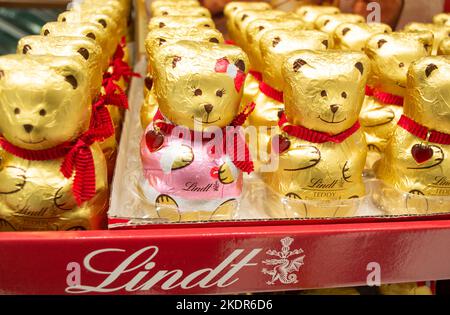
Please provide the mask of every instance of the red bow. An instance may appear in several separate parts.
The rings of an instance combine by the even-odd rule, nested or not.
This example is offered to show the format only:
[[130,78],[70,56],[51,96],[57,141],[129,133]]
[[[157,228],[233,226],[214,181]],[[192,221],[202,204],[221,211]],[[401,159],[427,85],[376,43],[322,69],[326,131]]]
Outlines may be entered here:
[[283,103],[284,102],[283,93],[282,91],[277,90],[264,82],[265,81],[260,81],[259,88],[262,93],[267,96],[281,103]]
[[215,67],[215,71],[221,73],[225,73],[227,74],[234,79],[235,88],[239,93],[244,83],[246,76],[246,74],[235,65],[230,63],[227,58],[220,58],[216,63]]
[[398,125],[415,136],[423,140],[433,143],[444,145],[450,145],[450,134],[439,132],[434,130],[430,130],[426,127],[418,123],[403,114],[398,122]]
[[372,86],[366,85],[365,88],[365,95],[368,96],[373,96],[374,94],[374,88]]
[[[244,139],[237,134],[233,132],[233,128],[226,128],[222,128],[222,134],[223,148],[224,152],[233,152],[231,159],[234,165],[243,172],[251,173],[254,169],[254,165],[247,145]],[[154,124],[163,134],[170,134],[176,126],[166,121],[160,111],[158,110],[153,119]],[[254,109],[255,105],[254,103],[249,103],[244,109],[244,110],[237,115],[229,125],[233,127],[239,127],[243,124]],[[194,131],[190,130],[191,135],[191,139],[195,139]],[[241,153],[239,149],[243,147],[244,149],[243,155]],[[208,135],[207,137],[209,141],[210,140]]]
[[375,88],[373,91],[373,96],[382,103],[390,105],[403,106],[404,97],[381,91],[381,90]]
[[72,189],[76,202],[79,205],[95,196],[96,191],[95,176],[95,168],[93,156],[90,147],[95,141],[98,136],[95,132],[89,130],[77,139],[71,142],[67,142],[52,148],[41,150],[29,150],[18,147],[10,143],[5,138],[0,138],[0,144],[3,149],[8,152],[23,159],[33,161],[39,161],[52,160],[65,157],[59,169],[65,178],[70,178],[75,170],[74,182]]
[[95,140],[102,141],[114,135],[115,130],[114,127],[109,110],[105,106],[109,104],[107,95],[104,95],[99,97],[97,101],[92,105],[92,114],[90,124],[90,130],[95,130],[95,134],[99,137]]
[[352,126],[348,129],[338,134],[334,135],[309,129],[305,127],[301,126],[294,125],[290,125],[284,112],[281,112],[281,115],[278,124],[281,129],[288,134],[297,138],[311,142],[318,143],[323,143],[327,142],[340,143],[355,133],[360,127],[359,120]]

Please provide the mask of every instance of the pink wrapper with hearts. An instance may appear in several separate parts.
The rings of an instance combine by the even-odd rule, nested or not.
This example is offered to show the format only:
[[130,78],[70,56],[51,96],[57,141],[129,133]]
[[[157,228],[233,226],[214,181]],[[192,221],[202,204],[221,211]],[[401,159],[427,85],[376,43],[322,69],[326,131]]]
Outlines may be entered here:
[[[208,151],[207,141],[192,140],[181,138],[171,135],[164,135],[164,140],[162,145],[158,150],[151,152],[147,145],[145,134],[149,131],[154,129],[151,123],[145,132],[141,142],[141,158],[143,166],[144,177],[148,181],[149,185],[160,193],[175,197],[175,196],[186,199],[199,200],[210,200],[228,198],[236,198],[240,196],[242,191],[243,178],[241,172],[233,166],[228,156],[223,153],[218,156],[211,156]],[[225,163],[230,163],[236,176],[234,182],[227,184],[223,184],[219,179],[219,167]],[[181,152],[191,152],[193,155],[193,160],[189,165],[175,169],[172,168],[173,157]]]

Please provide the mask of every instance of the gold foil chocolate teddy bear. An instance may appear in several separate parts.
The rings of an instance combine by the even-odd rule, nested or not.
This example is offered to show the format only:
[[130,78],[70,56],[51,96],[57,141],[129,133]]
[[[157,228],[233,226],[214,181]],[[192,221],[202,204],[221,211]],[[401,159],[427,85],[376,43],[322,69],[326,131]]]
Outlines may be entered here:
[[[88,70],[88,76],[91,98],[94,102],[99,96],[101,91],[103,75],[102,68],[102,49],[94,40],[84,37],[60,36],[42,36],[35,35],[22,38],[18,44],[17,53],[32,55],[47,55],[71,57],[76,59],[81,63],[85,64]],[[117,154],[117,150],[118,144],[115,138],[120,136],[120,127],[122,118],[118,107],[114,106],[108,106],[107,108],[110,114],[113,126],[116,132],[116,136],[112,135],[103,141],[99,142],[106,159],[108,167],[108,178],[110,182],[113,176]]]
[[332,6],[325,6],[309,5],[305,5],[300,7],[296,10],[296,12],[300,17],[304,23],[306,23],[309,28],[315,28],[315,23],[317,19],[320,15],[326,14],[331,15],[339,14],[340,12],[339,8]]
[[98,229],[104,227],[108,196],[107,170],[104,156],[98,144],[94,142],[96,136],[94,130],[89,130],[91,115],[91,100],[86,67],[74,59],[65,57],[9,55],[0,57],[0,130],[2,135],[0,142],[5,158],[0,168],[0,226],[2,230],[55,230]]
[[423,31],[429,31],[433,33],[434,37],[432,49],[431,55],[437,55],[438,48],[443,39],[450,37],[450,26],[422,23],[413,22],[405,26],[404,31],[408,32]]
[[[356,14],[348,14],[340,13],[338,14],[323,14],[318,17],[315,22],[315,28],[326,33],[330,35],[334,42],[334,33],[336,29],[340,24],[345,23],[364,23],[365,19],[361,16]],[[331,43],[331,46],[334,46],[334,43]]]
[[436,57],[424,57],[413,63],[409,68],[406,95],[404,105],[404,113],[399,121],[394,133],[387,145],[384,156],[375,166],[376,175],[386,183],[388,187],[383,187],[379,202],[389,214],[408,214],[446,212],[450,211],[450,67],[450,56],[438,56]]
[[312,30],[273,29],[264,33],[260,40],[260,48],[262,56],[263,68],[262,76],[263,80],[259,85],[259,89],[254,99],[255,105],[255,109],[249,117],[249,123],[253,126],[267,130],[258,130],[258,136],[257,151],[252,147],[252,154],[257,161],[263,163],[267,163],[268,156],[263,159],[263,155],[269,151],[269,144],[271,136],[277,132],[278,114],[281,110],[284,110],[283,93],[285,80],[280,67],[287,55],[297,50],[307,49],[316,50],[324,50],[328,49],[330,38],[327,34],[319,31]]
[[[351,200],[365,195],[365,187],[361,179],[367,152],[363,131],[359,128],[358,118],[364,97],[364,89],[370,66],[367,56],[359,52],[321,51],[304,50],[291,53],[283,64],[282,72],[286,82],[284,90],[285,114],[281,114],[279,123],[282,133],[272,139],[272,149],[279,153],[278,169],[273,172],[262,173],[263,181],[277,194],[269,199],[268,210],[273,217],[328,217],[352,215],[357,207],[357,203]],[[330,206],[330,201],[342,200],[342,204]]]
[[372,36],[378,34],[386,33],[390,33],[393,31],[389,25],[381,23],[341,23],[335,30],[334,34],[335,46],[334,48],[344,50],[363,51],[365,47],[367,40]]
[[432,32],[415,32],[411,33],[399,32],[394,32],[390,34],[380,34],[372,36],[368,41],[366,45],[365,51],[371,60],[372,68],[370,83],[374,85],[373,98],[368,98],[365,103],[361,112],[360,121],[366,136],[366,140],[372,157],[368,164],[372,165],[375,160],[379,158],[392,134],[397,122],[403,111],[403,98],[406,86],[406,76],[409,65],[414,61],[430,54],[433,38]]
[[167,27],[179,27],[180,24],[187,28],[197,27],[200,28],[215,28],[215,25],[212,19],[207,17],[191,17],[187,18],[184,16],[158,16],[150,19],[148,26],[148,30],[150,31],[154,29],[162,28]]

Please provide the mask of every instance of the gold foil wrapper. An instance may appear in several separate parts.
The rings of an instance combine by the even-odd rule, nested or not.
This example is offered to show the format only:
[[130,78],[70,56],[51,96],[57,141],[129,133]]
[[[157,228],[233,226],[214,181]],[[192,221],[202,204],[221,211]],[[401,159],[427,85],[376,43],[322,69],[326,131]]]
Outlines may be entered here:
[[[372,36],[366,44],[365,51],[371,60],[373,80],[369,81],[377,88],[384,92],[389,93],[403,97],[405,93],[407,71],[411,63],[421,58],[430,54],[433,40],[433,36],[431,32],[416,32],[412,33],[400,32],[394,32],[390,34],[380,34]],[[402,106],[384,104],[372,97],[366,99],[365,103],[361,112],[360,121],[363,128],[370,151],[374,153],[375,159],[383,152],[388,142],[403,111]]]
[[166,6],[173,6],[171,7],[177,6],[196,7],[200,7],[200,5],[199,1],[195,0],[189,0],[169,1],[165,0],[161,1],[162,0],[158,0],[156,1],[152,1],[150,5],[150,9],[152,13],[156,11],[159,7]]
[[228,3],[227,3],[224,8],[224,14],[227,19],[227,20],[232,19],[234,15],[236,15],[239,11],[244,10],[271,10],[271,6],[269,3],[265,2],[249,2],[237,1],[233,1]]
[[47,36],[73,36],[84,37],[89,38],[95,40],[99,44],[102,49],[102,52],[104,56],[103,61],[103,69],[106,70],[109,63],[109,55],[107,52],[109,48],[106,35],[107,35],[99,24],[95,23],[84,22],[78,23],[72,23],[72,24],[60,22],[50,22],[45,24],[42,28],[40,35]]
[[[328,33],[331,37],[334,42],[334,33],[336,29],[340,24],[345,23],[364,23],[365,21],[364,17],[356,14],[348,14],[340,13],[338,14],[323,14],[318,17],[315,22],[315,28],[319,30]],[[334,43],[330,44],[334,47],[335,45]]]
[[342,23],[335,29],[334,36],[334,40],[335,48],[343,50],[363,51],[367,41],[372,36],[378,34],[386,33],[390,33],[393,31],[389,25],[381,23]]
[[[263,81],[279,91],[283,91],[285,81],[279,65],[283,63],[284,59],[293,51],[305,49],[318,50],[326,50],[328,47],[329,35],[320,31],[312,30],[278,29],[273,29],[265,32],[261,38],[260,43],[260,49],[262,54],[263,68]],[[267,127],[267,131],[258,132],[257,152],[252,148],[252,155],[260,162],[264,164],[269,161],[261,159],[261,153],[267,153],[270,146],[270,140],[273,134],[279,131],[277,126],[278,120],[278,114],[280,110],[284,110],[284,104],[266,95],[258,89],[253,101],[256,105],[254,110],[249,117],[249,124],[262,128]]]
[[332,6],[326,6],[308,5],[304,5],[300,7],[295,11],[301,18],[310,28],[314,28],[315,27],[315,23],[317,19],[320,15],[326,14],[331,15],[339,14],[340,12],[339,8]]
[[435,15],[433,18],[433,23],[439,25],[450,25],[450,14],[446,13],[442,13]]
[[[88,73],[85,63],[78,62],[78,58],[51,56],[8,55],[0,58],[0,104],[0,131],[3,137],[14,145],[26,150],[37,150],[48,149],[77,138],[89,127],[91,108]],[[94,143],[91,147],[94,160],[97,192],[95,197],[78,207],[72,194],[73,178],[66,179],[60,171],[62,159],[39,161],[25,160],[3,151],[4,159],[0,167],[0,230],[63,230],[96,229],[104,227],[108,196],[108,188],[105,158],[98,145]]]
[[437,55],[439,46],[443,39],[450,37],[450,26],[430,24],[424,23],[411,23],[405,26],[404,31],[408,32],[423,31],[429,31],[433,33],[434,37],[431,55]]
[[[382,188],[382,193],[377,198],[383,207],[389,206],[390,213],[401,214],[429,213],[446,212],[450,211],[450,161],[448,157],[450,153],[450,146],[426,141],[415,136],[401,127],[397,127],[386,148],[384,156],[375,169],[377,175],[387,186]],[[446,56],[423,57],[410,65],[404,107],[404,114],[419,124],[431,130],[435,130],[450,135],[450,57]]]
[[167,27],[179,27],[179,25],[183,25],[184,28],[191,28],[195,27],[200,28],[208,28],[215,29],[215,24],[211,18],[203,17],[198,17],[176,16],[160,16],[151,18],[149,22],[148,27],[149,32],[155,29]]
[[390,284],[382,284],[379,289],[381,295],[433,295],[432,291],[429,286],[425,285],[420,285],[414,281],[410,283]]
[[295,18],[288,16],[284,16],[276,18],[263,18],[257,19],[249,23],[246,29],[246,46],[247,50],[246,52],[249,57],[251,65],[251,69],[261,72],[263,68],[263,64],[259,42],[262,35],[269,30],[282,28],[296,30],[305,28],[304,24],[299,18]]
[[443,39],[440,44],[438,50],[438,55],[449,55],[450,53],[450,38],[445,38],[447,39]]
[[163,115],[172,122],[177,125],[185,126],[193,130],[199,126],[202,130],[211,126],[226,127],[239,112],[239,105],[242,94],[242,88],[238,91],[232,78],[228,74],[215,71],[215,64],[224,57],[240,71],[247,73],[249,64],[247,56],[240,48],[229,45],[217,44],[206,42],[180,41],[174,44],[168,45],[156,51],[155,55],[154,80],[153,85],[160,109]]
[[106,37],[109,39],[107,43],[107,49],[106,53],[110,54],[112,56],[121,38],[123,31],[124,33],[123,26],[119,27],[115,20],[110,16],[105,14],[97,13],[89,13],[81,12],[67,11],[60,14],[58,18],[58,22],[65,23],[73,24],[86,22],[91,23],[97,23],[106,34]]
[[17,48],[17,53],[27,55],[47,55],[71,57],[78,59],[80,63],[85,63],[88,69],[88,77],[91,94],[91,98],[95,99],[100,92],[103,77],[102,72],[102,49],[95,41],[89,38],[83,37],[62,36],[48,37],[36,35],[23,37],[19,42]]
[[[365,188],[362,179],[362,174],[366,157],[366,145],[363,132],[358,130],[340,143],[314,143],[282,133],[283,137],[289,141],[280,154],[278,168],[273,172],[261,173],[270,190],[276,193],[275,198],[270,199],[269,209],[285,209],[285,215],[292,217],[345,216],[352,215],[358,206],[358,200],[365,195]],[[286,80],[284,92],[285,112],[291,124],[305,127],[309,129],[334,135],[341,133],[353,126],[357,121],[364,97],[364,89],[370,67],[370,60],[361,52],[320,51],[304,50],[292,52],[285,60],[282,67],[282,73]]]
[[253,21],[260,18],[274,18],[284,16],[287,14],[283,11],[271,10],[241,10],[234,15],[234,18],[227,23],[227,28],[230,36],[232,40],[246,51],[248,50],[247,46],[246,33],[247,26]]
[[160,6],[152,10],[152,17],[161,16],[196,16],[207,17],[211,18],[211,14],[207,8],[196,6],[198,7],[179,5],[174,6]]

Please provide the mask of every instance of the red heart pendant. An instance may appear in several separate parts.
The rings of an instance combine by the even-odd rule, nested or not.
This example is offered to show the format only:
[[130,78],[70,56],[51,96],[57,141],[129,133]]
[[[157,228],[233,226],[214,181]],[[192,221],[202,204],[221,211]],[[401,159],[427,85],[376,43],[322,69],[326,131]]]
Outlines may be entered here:
[[287,138],[281,135],[277,135],[272,138],[272,149],[279,154],[284,152],[288,150],[290,146],[290,140]]
[[147,132],[145,136],[146,144],[150,152],[154,152],[161,148],[163,144],[164,140],[164,136],[163,134],[159,132],[154,130],[151,130]]
[[411,153],[416,162],[420,164],[425,162],[429,160],[433,155],[433,151],[431,147],[427,145],[423,144],[416,144],[411,148]]

